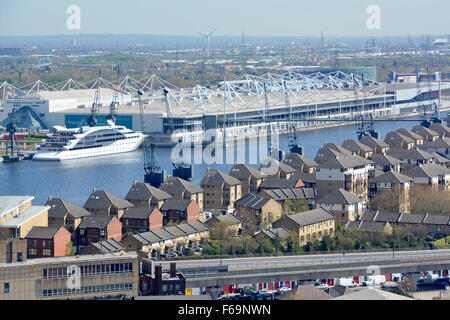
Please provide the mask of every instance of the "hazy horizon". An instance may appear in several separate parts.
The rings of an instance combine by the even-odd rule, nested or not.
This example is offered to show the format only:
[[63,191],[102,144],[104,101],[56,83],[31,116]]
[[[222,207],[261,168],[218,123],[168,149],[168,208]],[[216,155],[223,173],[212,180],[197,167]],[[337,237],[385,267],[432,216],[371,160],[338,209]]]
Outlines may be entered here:
[[[291,37],[320,36],[321,32],[327,37],[374,37],[419,36],[425,34],[443,35],[450,33],[450,21],[447,16],[450,11],[450,1],[440,0],[416,1],[399,0],[395,1],[383,0],[310,1],[274,0],[228,0],[224,2],[201,0],[172,0],[160,1],[131,0],[126,2],[115,0],[42,0],[38,2],[30,0],[4,0],[0,14],[0,36],[114,35],[199,36],[198,32],[207,33],[217,27],[214,36],[233,37],[240,37],[244,30],[246,37]],[[80,29],[68,29],[66,23],[70,15],[66,11],[71,4],[80,7]],[[380,29],[368,29],[366,23],[370,15],[366,11],[370,5],[377,5],[380,9]]]

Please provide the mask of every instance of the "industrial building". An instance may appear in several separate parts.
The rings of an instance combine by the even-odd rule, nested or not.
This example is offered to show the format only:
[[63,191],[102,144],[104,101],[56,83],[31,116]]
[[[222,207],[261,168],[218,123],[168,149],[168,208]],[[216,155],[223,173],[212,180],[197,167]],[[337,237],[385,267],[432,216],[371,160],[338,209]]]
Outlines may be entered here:
[[[234,136],[259,132],[270,121],[273,130],[287,130],[287,118],[291,113],[296,128],[317,126],[315,119],[325,120],[335,118],[352,119],[359,114],[370,114],[374,117],[384,117],[397,116],[415,112],[422,113],[426,107],[430,113],[439,103],[439,90],[450,89],[450,82],[408,83],[378,83],[371,80],[363,80],[357,75],[336,71],[328,73],[319,72],[306,74],[290,71],[282,75],[268,73],[263,77],[247,75],[242,79],[220,83],[215,87],[205,87],[198,85],[192,88],[178,88],[154,75],[139,81],[127,76],[114,84],[103,81],[100,93],[99,124],[106,123],[106,117],[109,113],[114,91],[117,90],[119,103],[116,123],[134,130],[141,130],[140,112],[137,95],[138,90],[143,91],[144,119],[153,133],[170,133],[171,125],[167,115],[170,115],[175,129],[187,130],[193,135],[201,135],[204,129],[217,129],[219,133],[226,127],[227,135]],[[49,128],[55,125],[63,125],[67,127],[78,127],[86,124],[96,89],[79,86],[68,90],[68,84],[58,89],[40,83],[41,91],[37,84],[27,91],[21,89],[20,108],[27,108]],[[10,97],[3,101],[3,112],[0,108],[0,123],[7,117],[15,102],[14,86],[4,86],[3,90],[10,90],[2,96]],[[167,105],[162,88],[169,89]]]

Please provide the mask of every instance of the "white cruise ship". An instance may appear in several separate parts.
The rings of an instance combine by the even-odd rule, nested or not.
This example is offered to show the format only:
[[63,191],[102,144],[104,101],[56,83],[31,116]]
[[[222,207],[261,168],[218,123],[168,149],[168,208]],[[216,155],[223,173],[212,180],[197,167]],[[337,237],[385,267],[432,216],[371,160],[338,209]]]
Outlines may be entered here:
[[108,120],[108,125],[104,126],[96,126],[92,127],[86,126],[79,128],[73,128],[69,129],[61,126],[53,126],[55,132],[38,147],[38,152],[33,156],[33,160],[39,160],[58,161],[96,156],[127,152],[135,150],[139,147],[143,140],[145,134],[133,131],[123,126],[115,125],[113,121]]

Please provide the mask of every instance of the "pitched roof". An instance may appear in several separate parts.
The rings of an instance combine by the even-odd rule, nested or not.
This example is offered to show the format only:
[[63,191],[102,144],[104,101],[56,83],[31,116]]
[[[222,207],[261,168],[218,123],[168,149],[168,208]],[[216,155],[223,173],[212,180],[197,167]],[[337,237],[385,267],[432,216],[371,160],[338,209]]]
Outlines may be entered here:
[[323,168],[342,169],[358,167],[373,163],[372,162],[372,161],[366,159],[358,156],[352,156],[340,155],[342,156],[337,156],[334,158],[332,158],[319,165],[319,168]]
[[51,226],[47,227],[37,226],[33,226],[30,231],[29,231],[25,237],[27,239],[53,239],[60,229],[65,227],[59,226]]
[[287,164],[279,161],[273,158],[265,158],[261,163],[259,170],[263,173],[267,175],[272,175],[277,173],[281,171],[287,173],[293,173],[297,171],[294,168]]
[[431,154],[422,150],[416,148],[412,149],[401,149],[397,148],[399,149],[388,149],[387,154],[403,161],[404,160],[426,160],[431,159],[433,158]]
[[20,213],[12,218],[4,222],[0,225],[1,227],[12,228],[17,228],[21,226],[25,223],[38,216],[44,213],[49,211],[47,210],[51,207],[45,206],[34,206],[34,205]]
[[360,142],[374,149],[378,147],[383,148],[389,148],[389,145],[386,143],[382,141],[371,136],[365,135],[360,140]]
[[268,189],[264,189],[265,194],[271,198],[277,201],[296,199],[302,198],[303,199],[312,199],[316,197],[316,195],[313,188],[308,188],[302,187],[300,188],[284,188]]
[[312,285],[300,285],[285,297],[287,298],[285,299],[306,300],[327,300],[332,299],[332,296],[316,287]]
[[169,177],[160,188],[162,190],[172,195],[179,194],[181,194],[187,191],[192,194],[199,193],[203,192],[203,189],[192,183],[178,177]]
[[272,177],[266,179],[260,184],[259,188],[262,189],[270,189],[289,188],[294,188],[298,181],[299,180],[285,179],[280,179]]
[[150,200],[154,198],[159,201],[169,199],[173,197],[166,192],[150,185],[146,183],[140,182],[135,181],[128,192],[125,198],[127,200]]
[[445,167],[444,166],[432,163],[416,166],[406,171],[405,174],[406,175],[413,178],[420,177],[432,178],[435,177],[450,174],[450,169]]
[[59,198],[49,198],[45,205],[50,206],[50,208],[48,212],[48,216],[54,218],[64,218],[68,214],[75,218],[79,218],[91,215],[87,210],[72,203],[66,200]]
[[142,233],[132,235],[132,237],[144,245],[155,243],[162,241],[175,239],[179,237],[197,233],[207,231],[211,228],[206,224],[198,220],[190,223],[184,223],[169,227],[164,227],[158,230],[154,231],[149,231]]
[[373,155],[372,153],[371,159],[374,163],[375,165],[382,166],[394,166],[402,163],[402,161],[396,158],[385,153],[374,153]]
[[378,212],[370,210],[371,211],[366,211],[362,213],[362,214],[359,218],[360,221],[374,221],[375,217]]
[[87,216],[89,217],[85,217],[78,227],[83,229],[88,228],[94,228],[103,229],[108,226],[111,221],[116,216]]
[[362,202],[364,202],[355,195],[354,194],[347,191],[345,189],[339,188],[338,191],[332,192],[327,194],[326,196],[316,202],[323,204],[346,204],[348,205]]
[[436,162],[440,164],[446,164],[450,163],[450,159],[447,158],[443,156],[436,152],[432,152],[434,153],[430,153],[433,155],[435,162]]
[[345,226],[345,230],[349,229],[356,228],[357,231],[368,232],[383,232],[385,227],[388,222],[383,222],[363,221],[349,221]]
[[402,142],[411,143],[415,143],[415,140],[407,136],[395,131],[388,131],[387,133],[384,141],[389,144],[390,143],[395,142],[399,143]]
[[412,128],[412,131],[424,137],[428,135],[429,136],[439,136],[439,133],[431,129],[420,125],[417,125]]
[[113,238],[110,239],[93,243],[90,243],[90,246],[93,246],[99,250],[100,252],[107,253],[120,251],[125,249],[124,245]]
[[203,176],[201,181],[200,183],[201,185],[205,185],[220,186],[224,184],[233,185],[238,185],[243,184],[239,180],[227,174],[215,169],[208,169]]
[[434,141],[425,141],[421,147],[422,148],[443,148],[447,149],[450,148],[450,137],[440,137]]
[[290,180],[298,180],[299,179],[305,183],[315,183],[316,181],[316,174],[314,173],[312,174],[308,173],[300,172],[296,171],[291,177]]
[[448,215],[447,215],[427,214],[426,215],[423,221],[424,224],[441,225],[448,225],[449,223],[450,216]]
[[317,167],[318,163],[313,160],[306,157],[297,153],[289,152],[283,161],[283,163],[287,164],[293,168],[297,168],[295,169],[302,168],[304,164],[305,165],[309,167]]
[[256,169],[245,164],[240,164],[236,163],[232,168],[229,173],[229,175],[237,179],[248,179],[251,177],[253,177],[257,179],[262,179],[266,177],[266,175]]
[[444,135],[449,136],[450,134],[450,127],[443,125],[445,124],[439,123],[433,123],[430,125],[430,129],[431,129],[440,134],[440,135]]
[[281,239],[285,239],[289,238],[292,234],[291,232],[282,226],[281,227],[270,229],[263,229],[257,232],[255,235],[256,236],[261,233],[273,240],[277,240],[277,238]]
[[405,175],[395,171],[389,171],[378,176],[370,179],[371,184],[372,183],[388,183],[403,184],[408,183],[412,181],[411,177]]
[[373,217],[374,221],[379,222],[388,222],[393,223],[397,222],[401,215],[401,213],[390,213],[376,212],[375,216]]
[[125,218],[138,219],[148,219],[154,212],[158,210],[159,211],[156,207],[146,208],[137,208],[133,207],[127,209],[122,216],[121,219]]
[[332,299],[335,300],[416,300],[411,298],[397,294],[392,293],[387,291],[381,290],[374,288],[369,288],[360,290],[338,297]]
[[183,211],[187,210],[188,206],[193,202],[193,200],[187,199],[182,199],[184,200],[178,199],[169,199],[167,200],[166,200],[161,208],[161,211],[166,211],[170,210]]
[[402,213],[398,220],[398,222],[402,223],[421,224],[423,221],[426,215],[424,214],[412,214]]
[[308,211],[297,213],[282,216],[278,221],[285,219],[289,219],[291,220],[300,226],[304,226],[309,225],[320,222],[329,220],[335,218],[334,214],[329,211],[321,207],[316,209]]
[[423,137],[420,135],[410,130],[404,128],[400,128],[396,131],[403,135],[415,140],[423,140]]
[[94,190],[91,194],[86,202],[83,207],[86,209],[109,209],[112,205],[119,209],[123,209],[133,207],[131,203],[113,194],[103,190],[98,190],[94,189]]
[[260,210],[266,203],[270,201],[271,200],[262,197],[252,192],[251,192],[242,197],[235,202],[235,205],[253,209],[258,210]]
[[356,153],[361,151],[366,152],[372,152],[373,150],[374,149],[364,144],[359,142],[352,139],[346,139],[341,146],[351,151]]

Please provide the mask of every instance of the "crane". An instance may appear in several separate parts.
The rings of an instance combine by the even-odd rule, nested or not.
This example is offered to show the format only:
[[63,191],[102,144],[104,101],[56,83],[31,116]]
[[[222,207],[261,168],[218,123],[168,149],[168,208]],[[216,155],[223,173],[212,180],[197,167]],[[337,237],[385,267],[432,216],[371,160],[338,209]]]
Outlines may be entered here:
[[275,153],[276,159],[276,160],[281,161],[285,153],[281,150],[274,150],[272,144],[272,126],[269,115],[269,105],[266,87],[266,83],[264,83],[263,92],[264,90],[264,103],[263,116],[263,120],[266,124],[267,132],[267,139],[268,155],[269,157],[273,157],[273,153]]
[[299,153],[297,154],[303,155],[303,148],[298,144],[297,140],[296,129],[293,120],[292,107],[290,103],[288,92],[286,84],[286,81],[283,81],[283,86],[285,102],[286,107],[289,109],[288,120],[288,129],[287,133],[289,144],[289,148],[290,152],[295,153]]
[[[17,124],[16,113],[20,106],[20,92],[18,91],[15,97],[12,110],[10,116],[10,122],[6,126],[6,130],[8,133],[8,140],[6,148],[6,152],[3,158],[3,162],[7,163],[16,162],[23,160],[23,156],[18,153],[20,149],[17,140],[16,131],[17,133]],[[19,73],[18,80],[18,88],[20,88],[21,82],[21,73]]]
[[[115,90],[117,89],[113,87],[113,97],[112,101],[110,105],[110,113],[107,117],[107,120],[109,120],[115,123],[117,115],[117,106],[119,105],[118,96],[118,90]],[[119,68],[118,67],[117,72],[118,78],[120,72]]]
[[[174,166],[173,173],[173,177],[179,177],[185,180],[191,180],[194,174],[193,171],[193,165],[185,164],[182,160],[178,162],[172,162],[173,168]],[[173,134],[175,132],[175,128],[173,120],[172,113],[169,96],[168,97],[169,92],[168,88],[164,88],[163,93],[165,101],[167,117],[170,129],[170,134]],[[182,143],[182,137],[180,136],[177,143]]]
[[144,152],[144,169],[145,173],[144,178],[144,182],[149,184],[157,188],[159,188],[164,181],[166,177],[166,172],[160,166],[156,160],[155,153],[155,146],[150,137],[149,134],[144,117],[144,111],[143,104],[141,98],[143,94],[142,90],[138,90],[139,108],[140,112],[141,128],[142,131],[145,136],[142,144]]
[[[363,107],[362,113],[356,116],[355,119],[357,126],[357,136],[359,141],[363,136],[371,136],[377,139],[379,138],[379,132],[376,132],[374,128],[374,122],[372,113],[366,114],[365,111],[365,89],[364,76],[365,75],[361,74],[363,101],[362,105]],[[354,81],[355,90],[356,93],[356,86]],[[352,79],[354,80],[354,75]]]
[[94,97],[94,101],[91,108],[91,113],[87,120],[88,125],[91,127],[97,126],[96,125],[98,121],[97,117],[99,109],[100,89],[100,82],[101,70],[99,70],[99,76],[97,80],[97,86]]

